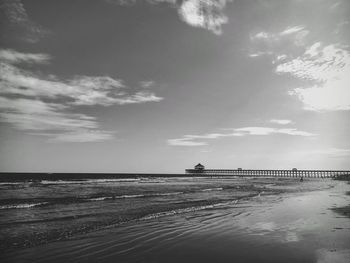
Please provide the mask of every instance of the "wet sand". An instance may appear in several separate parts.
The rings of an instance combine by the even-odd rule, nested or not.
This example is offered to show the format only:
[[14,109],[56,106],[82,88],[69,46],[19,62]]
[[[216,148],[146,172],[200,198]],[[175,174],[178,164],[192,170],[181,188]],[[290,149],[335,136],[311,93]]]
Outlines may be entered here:
[[[280,185],[285,189],[284,193],[273,194],[269,193],[247,198],[194,211],[170,214],[159,214],[151,218],[130,222],[111,228],[75,237],[69,240],[54,242],[26,249],[20,249],[3,253],[1,262],[350,262],[350,223],[349,212],[350,196],[346,194],[350,189],[350,185],[346,182],[327,180],[328,188],[316,191],[298,190],[306,185],[293,184],[287,187]],[[317,180],[312,183],[317,185]],[[324,185],[325,181],[319,183]]]

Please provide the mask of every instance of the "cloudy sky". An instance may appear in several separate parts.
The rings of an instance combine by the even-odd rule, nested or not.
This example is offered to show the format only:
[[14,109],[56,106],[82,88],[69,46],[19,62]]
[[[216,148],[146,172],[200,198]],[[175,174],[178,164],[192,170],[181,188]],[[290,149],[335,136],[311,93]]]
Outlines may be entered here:
[[181,172],[199,162],[211,168],[251,168],[350,169],[350,2],[346,0],[234,0],[4,0],[0,2],[0,171],[90,172]]

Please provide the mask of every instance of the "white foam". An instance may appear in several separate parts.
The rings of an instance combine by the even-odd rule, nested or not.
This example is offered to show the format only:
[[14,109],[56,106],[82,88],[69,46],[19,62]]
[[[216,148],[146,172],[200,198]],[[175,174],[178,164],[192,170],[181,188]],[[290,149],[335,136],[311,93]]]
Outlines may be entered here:
[[96,197],[98,198],[93,198],[87,199],[90,201],[101,201],[109,199],[112,199],[112,197]]
[[153,195],[152,194],[149,196],[167,196],[176,195],[183,194],[183,192],[170,192],[168,193],[157,193]]
[[90,198],[86,200],[93,201],[100,201],[112,199],[118,199],[135,198],[151,197],[162,196],[167,196],[183,194],[183,192],[170,192],[168,193],[157,193],[146,195],[142,194],[138,194],[122,195],[113,197],[109,196],[104,196],[102,197]]
[[205,192],[210,191],[220,191],[224,189],[220,187],[218,188],[214,188],[202,189],[201,191]]
[[84,182],[91,183],[98,183],[115,182],[131,182],[138,181],[141,179],[137,178],[122,178],[118,179],[89,179]]
[[42,180],[41,183],[44,184],[83,184],[98,183],[102,183],[121,182],[133,182],[141,180],[138,178],[121,178],[119,179],[91,179],[73,180]]
[[136,194],[132,195],[126,195],[116,196],[115,198],[119,199],[128,198],[136,198],[145,197],[145,195],[141,194]]
[[235,204],[239,201],[238,200],[234,200],[234,201],[225,202],[214,204],[201,206],[184,208],[177,209],[168,211],[151,214],[141,218],[141,220],[146,220],[153,219],[161,217],[175,215],[185,213],[193,212],[202,210],[211,209],[223,206]]
[[66,181],[60,180],[56,181],[44,180],[43,180],[39,183],[44,184],[80,184],[86,182],[84,181]]
[[6,205],[4,205],[0,206],[0,209],[16,209],[29,208],[42,205],[49,203],[47,202],[43,202],[39,203],[34,203],[30,204],[26,203],[22,204]]

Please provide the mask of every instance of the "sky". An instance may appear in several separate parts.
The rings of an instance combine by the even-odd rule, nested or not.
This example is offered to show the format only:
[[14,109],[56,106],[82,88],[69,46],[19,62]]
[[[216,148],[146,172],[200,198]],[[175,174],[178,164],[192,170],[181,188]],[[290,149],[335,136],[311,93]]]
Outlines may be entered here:
[[120,0],[0,0],[0,172],[83,172],[180,173],[200,162],[208,168],[283,169],[350,169],[350,1],[343,0]]

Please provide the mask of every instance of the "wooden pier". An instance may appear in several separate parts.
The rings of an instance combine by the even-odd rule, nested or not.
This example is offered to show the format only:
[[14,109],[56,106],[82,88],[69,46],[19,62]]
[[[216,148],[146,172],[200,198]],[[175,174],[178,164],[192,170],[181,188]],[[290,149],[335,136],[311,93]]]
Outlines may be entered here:
[[257,176],[266,177],[293,177],[316,178],[335,178],[339,176],[350,176],[350,171],[344,170],[299,170],[295,168],[288,170],[280,170],[258,169],[240,169],[242,168],[234,169],[205,169],[203,165],[198,164],[194,169],[186,169],[185,173],[189,175],[200,176],[206,175],[211,176],[213,175],[218,176],[234,176],[259,177]]

